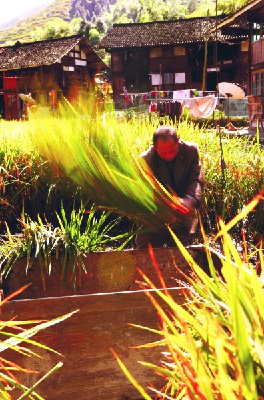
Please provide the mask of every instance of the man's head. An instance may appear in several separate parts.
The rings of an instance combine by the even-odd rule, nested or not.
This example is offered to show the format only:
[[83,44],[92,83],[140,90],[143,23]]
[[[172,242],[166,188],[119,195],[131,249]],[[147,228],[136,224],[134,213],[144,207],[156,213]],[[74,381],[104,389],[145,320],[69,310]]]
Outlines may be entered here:
[[178,139],[176,131],[172,126],[162,126],[158,128],[157,128],[153,135],[153,146],[159,156],[166,161],[172,161],[175,157],[177,155],[178,149]]

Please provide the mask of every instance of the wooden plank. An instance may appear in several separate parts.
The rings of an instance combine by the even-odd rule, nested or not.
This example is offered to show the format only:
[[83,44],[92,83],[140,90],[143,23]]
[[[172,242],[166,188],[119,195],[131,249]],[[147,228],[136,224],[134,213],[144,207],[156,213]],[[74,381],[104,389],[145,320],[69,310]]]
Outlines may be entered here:
[[[80,275],[81,277],[77,284],[77,292],[74,292],[72,282],[69,282],[66,288],[62,288],[60,268],[58,261],[52,257],[52,271],[50,275],[45,272],[45,289],[44,289],[38,260],[35,260],[30,268],[26,269],[26,258],[17,261],[7,279],[3,281],[4,294],[7,295],[14,292],[26,284],[31,284],[31,286],[18,296],[17,299],[48,297],[53,297],[80,294],[103,293],[118,291],[135,290],[139,289],[138,281],[142,281],[142,277],[137,269],[140,268],[157,287],[161,287],[158,277],[147,249],[145,250],[136,250],[100,252],[87,254],[83,259],[87,273],[82,270]],[[161,271],[167,287],[174,287],[177,279],[182,279],[181,271],[189,276],[190,269],[188,264],[180,252],[177,248],[156,248],[154,252],[155,257]],[[203,255],[191,249],[189,251],[198,263],[202,265],[204,262]]]
[[[147,387],[149,382],[160,390],[165,382],[163,378],[146,368],[141,366],[137,361],[142,360],[159,364],[164,357],[160,350],[134,349],[130,347],[152,341],[159,340],[161,336],[127,325],[127,323],[133,323],[157,329],[159,322],[155,309],[143,291],[125,292],[24,300],[10,301],[2,307],[1,320],[7,320],[16,316],[20,320],[40,318],[45,319],[51,319],[78,309],[79,311],[70,318],[63,322],[47,329],[36,336],[40,342],[47,345],[59,352],[64,356],[37,350],[44,358],[43,359],[23,357],[19,355],[11,356],[9,351],[3,355],[28,368],[42,372],[21,377],[22,382],[28,386],[32,385],[46,373],[59,361],[63,361],[63,367],[40,385],[37,392],[48,400],[117,400],[123,399],[122,395],[135,399],[141,398],[137,391],[124,375],[110,351],[110,347],[114,349],[134,376],[147,391],[151,394]],[[182,302],[183,298],[179,289],[171,289],[171,293],[177,302]]]
[[[60,284],[59,264],[54,259],[52,265],[52,274],[46,277],[46,291],[44,291],[40,276],[40,269],[37,263],[25,273],[25,260],[20,260],[15,266],[9,279],[4,282],[4,295],[11,293],[27,283],[32,283],[30,287],[19,296],[19,300],[8,301],[2,308],[1,319],[8,320],[17,316],[17,320],[40,319],[51,319],[78,309],[79,311],[67,320],[38,334],[36,339],[60,352],[62,356],[42,351],[43,359],[22,357],[9,351],[3,355],[8,359],[13,360],[27,368],[42,372],[21,377],[22,382],[27,386],[33,385],[59,361],[63,360],[64,366],[46,381],[40,384],[38,392],[48,400],[90,400],[122,400],[126,398],[139,399],[137,391],[121,371],[110,350],[114,349],[145,390],[150,382],[160,390],[164,383],[163,378],[137,363],[137,359],[160,364],[162,357],[160,349],[134,349],[133,346],[160,339],[159,335],[129,326],[126,323],[132,323],[157,329],[159,321],[155,310],[140,287],[138,281],[142,281],[138,266],[152,280],[157,287],[162,287],[147,249],[118,252],[105,252],[90,254],[85,258],[87,274],[82,273],[82,279],[77,296],[70,285],[63,293]],[[181,303],[183,299],[181,291],[175,288],[178,279],[182,280],[182,271],[187,275],[191,272],[189,265],[176,247],[166,249],[154,249],[154,254],[167,287],[177,303]],[[198,245],[188,249],[195,261],[205,270],[209,271],[204,248]],[[222,261],[217,253],[211,252],[215,267],[219,269]],[[17,397],[12,392],[13,398]]]

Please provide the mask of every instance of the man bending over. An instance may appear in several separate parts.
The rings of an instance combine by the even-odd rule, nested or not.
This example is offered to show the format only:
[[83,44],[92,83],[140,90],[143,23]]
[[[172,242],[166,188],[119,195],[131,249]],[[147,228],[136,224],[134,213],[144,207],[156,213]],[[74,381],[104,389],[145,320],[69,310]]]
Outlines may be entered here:
[[[198,146],[194,143],[181,140],[177,137],[176,130],[171,126],[161,126],[153,133],[153,145],[141,155],[156,178],[168,191],[176,193],[182,202],[189,210],[186,218],[170,226],[176,235],[186,247],[189,243],[189,237],[190,233],[194,233],[197,225],[197,218],[196,211],[201,200],[204,181],[199,156]],[[138,248],[142,248],[147,247],[149,242],[153,247],[172,246],[176,245],[171,235],[166,226],[162,226],[159,231],[149,230],[149,232],[138,234],[136,240]]]

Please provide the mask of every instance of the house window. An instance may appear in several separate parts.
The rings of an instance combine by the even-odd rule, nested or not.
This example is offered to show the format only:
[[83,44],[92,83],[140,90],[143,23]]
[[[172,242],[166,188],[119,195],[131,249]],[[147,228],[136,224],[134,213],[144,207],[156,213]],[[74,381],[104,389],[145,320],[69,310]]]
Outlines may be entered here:
[[241,52],[245,52],[248,51],[248,41],[245,41],[241,42]]
[[70,72],[74,71],[74,66],[63,66],[63,71],[70,71]]
[[258,23],[253,23],[253,27],[252,38],[253,42],[259,40],[260,38],[260,24]]
[[162,47],[153,47],[155,48],[151,48],[149,52],[150,59],[151,58],[162,57]]
[[81,60],[75,59],[75,65],[86,66],[87,65],[87,61],[85,60]]
[[256,96],[259,94],[259,74],[257,73],[252,75],[252,93],[255,97]]
[[87,57],[86,58],[86,54],[82,49],[81,52],[81,59],[86,59]]
[[163,80],[164,84],[173,84],[173,73],[164,73],[163,76]]
[[151,74],[151,85],[155,86],[155,85],[157,86],[161,84],[162,84],[162,76],[159,74]]
[[178,82],[178,84],[180,83],[184,83],[186,82],[185,77],[185,72],[181,72],[183,73],[175,73],[175,81],[176,85]]
[[181,46],[175,46],[174,49],[174,55],[177,56],[182,56],[186,54],[186,52],[185,47]]

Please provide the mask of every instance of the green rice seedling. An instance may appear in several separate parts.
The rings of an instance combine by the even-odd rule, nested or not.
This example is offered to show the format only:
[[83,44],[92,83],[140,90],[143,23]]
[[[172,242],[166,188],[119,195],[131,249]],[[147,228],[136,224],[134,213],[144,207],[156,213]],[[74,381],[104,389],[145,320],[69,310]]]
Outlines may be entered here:
[[[205,180],[204,200],[201,205],[201,212],[202,218],[209,228],[216,229],[216,225],[219,215],[226,222],[231,219],[245,207],[261,189],[263,183],[264,169],[264,151],[260,144],[258,135],[252,140],[247,137],[233,137],[223,136],[221,141],[213,130],[201,129],[190,129],[193,135],[192,140],[198,143],[200,151]],[[252,213],[246,217],[246,228],[249,232],[254,232],[256,225],[263,231],[263,219],[261,214]],[[181,130],[181,137],[188,141],[188,131],[184,126],[185,122],[182,122],[184,129]],[[241,230],[242,223],[234,229]]]
[[[36,372],[29,368],[25,368],[10,359],[11,355],[10,351],[24,356],[25,357],[39,356],[34,348],[39,348],[47,351],[51,351],[59,354],[58,352],[30,338],[47,328],[65,320],[75,313],[75,311],[65,315],[54,319],[50,321],[33,320],[23,321],[18,321],[13,318],[7,321],[1,320],[0,323],[0,352],[2,355],[0,358],[0,385],[1,399],[6,400],[11,400],[16,398],[17,400],[28,399],[28,398],[32,399],[45,400],[36,391],[39,384],[46,379],[64,364],[61,362],[57,363],[52,369],[41,378],[31,387],[26,387],[23,383],[23,375]],[[14,297],[25,289],[25,286],[4,299],[0,301],[0,310],[4,307],[6,302],[14,298]],[[16,392],[16,396],[14,398],[14,391]]]
[[[158,118],[136,118],[129,120],[116,119],[114,110],[108,108],[107,112],[99,112],[91,98],[84,103],[80,101],[76,109],[69,106],[66,111],[62,109],[63,118],[52,118],[42,120],[37,114],[30,127],[33,129],[32,138],[42,156],[76,183],[87,197],[91,197],[96,204],[144,223],[158,226],[162,223],[168,223],[176,218],[181,218],[183,211],[176,196],[171,196],[155,179],[151,173],[147,173],[138,160],[138,155],[151,144],[152,135],[159,122]],[[189,120],[182,120],[177,125],[178,135],[184,140],[196,142],[200,150],[201,160],[206,182],[203,201],[201,207],[201,217],[209,227],[215,227],[219,216],[226,221],[235,216],[259,191],[263,181],[264,165],[263,150],[257,141],[236,137],[232,138],[224,137],[220,140],[215,131],[200,127]],[[253,229],[260,215],[251,215],[247,221],[249,229]],[[53,135],[44,135],[49,131]],[[259,225],[263,222],[262,218]]]
[[121,217],[112,217],[110,211],[97,211],[95,205],[87,212],[84,207],[77,211],[73,209],[68,220],[62,204],[60,214],[57,212],[58,225],[55,229],[49,223],[45,222],[45,224],[39,216],[37,221],[33,221],[26,216],[21,222],[23,226],[22,234],[18,236],[12,235],[7,227],[8,235],[1,240],[0,253],[0,264],[4,278],[9,274],[15,261],[20,258],[26,257],[25,269],[31,266],[36,257],[39,260],[40,272],[45,290],[45,274],[52,274],[52,255],[54,255],[59,262],[62,285],[64,288],[71,279],[75,290],[77,284],[78,274],[80,280],[81,270],[86,271],[83,259],[87,253],[109,249],[114,250],[122,250],[135,234],[137,232],[125,232],[113,234],[114,230],[121,221]]
[[[94,103],[83,110],[81,115],[77,114],[75,110],[64,120],[52,118],[40,122],[39,115],[34,122],[39,126],[38,132],[34,136],[34,141],[43,157],[76,182],[82,189],[96,204],[121,214],[153,226],[160,226],[160,223],[169,222],[187,213],[187,209],[181,204],[176,194],[172,195],[157,181],[149,170],[137,158],[138,154],[134,154],[133,150],[143,135],[149,134],[144,124],[140,126],[142,130],[132,135],[132,131],[125,131],[127,126],[119,125],[115,120],[112,112],[99,114],[94,111]],[[45,135],[43,130],[52,132],[52,135]]]
[[[153,132],[160,122],[158,116],[141,113],[130,118],[122,118],[108,103],[105,111],[101,110],[92,95],[84,101],[80,100],[74,107],[66,103],[57,114],[43,115],[33,114],[27,122],[0,121],[1,166],[0,175],[0,199],[1,203],[0,216],[1,223],[0,230],[5,231],[5,220],[13,232],[17,229],[17,221],[23,212],[36,221],[38,213],[43,218],[47,218],[53,225],[57,224],[56,211],[60,209],[62,199],[68,219],[74,202],[79,206],[83,200],[92,199],[97,205],[145,223],[168,222],[181,214],[178,209],[178,205],[158,183],[138,165],[138,155],[151,145]],[[180,138],[198,143],[206,184],[203,199],[200,210],[202,219],[208,232],[216,227],[218,215],[226,222],[237,214],[258,193],[263,181],[263,150],[257,137],[252,141],[247,138],[221,136],[214,130],[202,127],[190,120],[182,118],[176,125]],[[234,229],[240,231],[242,227],[253,232],[257,226],[258,232],[263,233],[263,216],[259,205],[257,212],[252,213]]]
[[[244,214],[252,211],[263,196],[263,190],[247,207],[244,211],[226,225],[220,219],[218,236],[222,238],[223,250],[223,255],[221,271],[217,271],[214,266],[206,239],[204,235],[210,272],[209,276],[195,262],[188,251],[171,231],[173,237],[192,270],[191,276],[184,276],[180,283],[185,294],[185,304],[177,304],[169,290],[158,290],[142,272],[143,279],[152,290],[158,295],[158,300],[150,291],[146,293],[159,315],[161,327],[155,331],[157,335],[157,341],[139,346],[149,348],[155,347],[160,348],[160,363],[156,364],[141,362],[145,367],[150,369],[164,377],[164,388],[158,388],[149,387],[148,392],[138,383],[114,350],[112,351],[124,373],[135,386],[144,398],[150,400],[149,392],[161,399],[208,400],[226,400],[233,399],[258,400],[264,398],[264,311],[263,272],[264,262],[261,248],[260,255],[262,271],[259,277],[249,259],[241,258],[228,232],[230,228],[240,220],[244,218]],[[161,276],[151,248],[150,253],[154,265]],[[159,300],[165,302],[169,311],[165,311]],[[134,326],[138,328],[149,329],[145,327]]]
[[67,213],[70,213],[73,202],[81,204],[81,196],[79,188],[66,178],[59,174],[58,170],[41,158],[34,145],[29,134],[30,122],[0,121],[0,205],[0,231],[5,232],[5,221],[13,232],[17,233],[17,219],[21,218],[23,212],[28,215],[33,219],[36,219],[38,214],[45,215],[50,221],[54,222],[55,211],[59,209],[61,200],[64,200]]
[[[59,222],[59,227],[56,232],[59,237],[54,244],[56,254],[59,255],[59,263],[61,270],[61,277],[66,283],[71,278],[76,289],[78,272],[82,269],[87,272],[82,258],[88,253],[110,249],[119,251],[123,249],[128,241],[135,235],[135,232],[124,232],[113,236],[113,231],[121,221],[120,217],[110,219],[111,212],[103,211],[98,214],[95,205],[88,211],[81,209],[77,211],[73,210],[68,222],[63,206],[61,209],[61,216],[57,215]],[[88,218],[84,219],[85,214]]]

